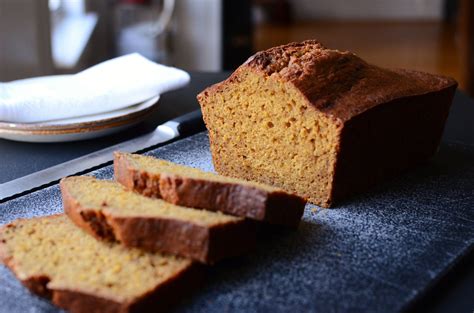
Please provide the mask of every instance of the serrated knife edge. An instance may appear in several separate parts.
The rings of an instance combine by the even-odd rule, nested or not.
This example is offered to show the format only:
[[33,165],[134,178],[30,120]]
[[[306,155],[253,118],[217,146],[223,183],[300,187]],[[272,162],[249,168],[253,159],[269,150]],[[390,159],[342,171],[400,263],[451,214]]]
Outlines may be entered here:
[[0,204],[21,195],[26,194],[58,182],[61,178],[73,175],[82,174],[89,172],[113,160],[113,154],[115,151],[130,152],[137,152],[169,141],[184,135],[188,135],[190,130],[196,132],[204,129],[201,112],[197,110],[170,121],[158,126],[155,130],[150,133],[91,153],[63,163],[33,173],[2,184],[0,184]]

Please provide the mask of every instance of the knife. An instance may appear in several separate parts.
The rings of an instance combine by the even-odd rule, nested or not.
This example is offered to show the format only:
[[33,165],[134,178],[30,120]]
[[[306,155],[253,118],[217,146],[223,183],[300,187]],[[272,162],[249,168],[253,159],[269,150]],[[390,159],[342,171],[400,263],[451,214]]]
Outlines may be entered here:
[[159,126],[152,132],[141,136],[106,148],[72,160],[45,169],[2,184],[0,184],[0,203],[8,200],[15,196],[31,192],[39,189],[44,186],[54,184],[64,177],[88,172],[99,167],[104,164],[113,160],[113,151],[134,152],[138,152],[164,143],[174,139],[191,135],[206,129],[199,109],[171,120]]

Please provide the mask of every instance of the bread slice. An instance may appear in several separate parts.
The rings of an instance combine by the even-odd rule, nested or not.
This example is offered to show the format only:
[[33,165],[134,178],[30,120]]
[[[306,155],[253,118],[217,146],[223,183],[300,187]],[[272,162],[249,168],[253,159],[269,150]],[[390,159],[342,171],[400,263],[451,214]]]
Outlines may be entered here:
[[230,216],[217,212],[212,212],[182,207],[171,204],[162,200],[149,198],[127,190],[121,185],[113,181],[99,180],[92,177],[79,176],[62,179],[60,184],[65,212],[77,225],[99,239],[114,241],[118,241],[129,247],[137,247],[150,251],[159,251],[176,254],[206,263],[213,263],[221,259],[242,254],[253,248],[255,241],[255,225],[249,221],[238,217]]
[[310,202],[326,207],[349,195],[362,191],[431,157],[437,150],[457,83],[451,78],[408,70],[394,70],[381,68],[367,63],[351,52],[326,48],[315,39],[276,47],[259,52],[247,60],[227,79],[206,89],[198,95],[205,123],[209,132],[210,145],[215,170],[220,174],[274,185],[308,198]]
[[53,216],[19,220],[0,228],[0,257],[3,262],[31,292],[51,300],[55,305],[75,313],[109,312],[138,312],[150,311],[154,312],[167,309],[173,300],[179,299],[188,287],[196,284],[200,271],[192,261],[184,258],[156,253],[149,253],[136,249],[127,249],[120,244],[101,242],[96,240],[75,226],[64,214]]
[[234,215],[286,226],[296,227],[301,219],[306,201],[301,197],[285,192],[281,189],[258,183],[222,176],[151,157],[126,153],[116,152],[114,160],[115,179],[128,188],[150,197],[160,197],[169,202],[180,205],[222,212]]

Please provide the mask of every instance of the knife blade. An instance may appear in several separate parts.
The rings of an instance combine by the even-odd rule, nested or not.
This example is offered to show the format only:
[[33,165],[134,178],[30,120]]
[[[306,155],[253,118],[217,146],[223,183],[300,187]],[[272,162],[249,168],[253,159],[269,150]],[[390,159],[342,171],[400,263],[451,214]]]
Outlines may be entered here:
[[113,151],[134,152],[141,151],[177,138],[187,136],[196,133],[205,129],[205,127],[200,110],[195,110],[158,126],[155,130],[150,133],[141,136],[106,148],[48,168],[19,178],[0,185],[0,203],[8,200],[15,196],[36,190],[44,186],[55,183],[64,177],[87,172],[113,160]]

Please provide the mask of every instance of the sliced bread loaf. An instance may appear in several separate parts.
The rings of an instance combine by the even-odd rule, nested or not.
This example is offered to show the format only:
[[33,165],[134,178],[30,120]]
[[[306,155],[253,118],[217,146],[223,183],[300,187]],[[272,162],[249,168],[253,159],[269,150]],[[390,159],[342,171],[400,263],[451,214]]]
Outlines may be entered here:
[[327,208],[345,197],[367,189],[429,158],[437,151],[457,84],[452,78],[409,70],[391,70],[369,64],[352,53],[327,48],[313,39],[299,43],[292,43],[259,52],[250,58],[227,79],[206,89],[198,95],[205,123],[209,132],[210,146],[215,170],[223,175],[267,183],[309,198],[310,202]]
[[150,251],[159,251],[171,253],[191,258],[206,263],[213,263],[223,258],[239,255],[251,249],[255,242],[255,225],[250,221],[237,217],[226,215],[219,212],[212,212],[182,207],[171,204],[162,200],[149,198],[127,190],[121,185],[112,181],[98,180],[94,178],[85,176],[63,178],[60,184],[65,212],[76,224],[97,238],[113,241],[118,241],[129,247],[137,247]]
[[97,241],[78,228],[63,214],[26,220],[18,220],[0,229],[0,257],[4,264],[11,269],[23,284],[35,294],[50,299],[55,304],[74,313],[113,312],[155,312],[166,309],[171,302],[177,298],[196,281],[198,270],[191,260],[157,253],[149,253],[136,249],[128,249],[118,244]]
[[296,227],[301,219],[304,210],[305,200],[297,196],[264,184],[226,177],[169,162],[151,157],[127,153],[115,152],[114,169],[116,180],[128,188],[150,197],[160,197],[169,202],[180,205],[222,212],[234,215],[271,223]]

